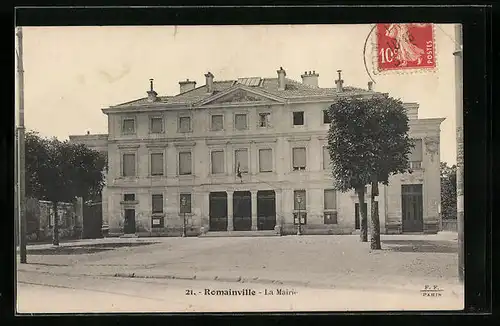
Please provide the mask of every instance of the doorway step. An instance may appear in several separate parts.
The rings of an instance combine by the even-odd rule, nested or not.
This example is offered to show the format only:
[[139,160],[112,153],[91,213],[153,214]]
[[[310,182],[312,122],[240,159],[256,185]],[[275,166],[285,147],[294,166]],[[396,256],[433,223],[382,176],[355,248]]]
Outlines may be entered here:
[[210,231],[204,234],[201,234],[200,237],[251,237],[274,236],[280,236],[273,230],[260,230],[258,231]]
[[121,238],[138,238],[138,235],[136,234],[124,234],[119,237]]

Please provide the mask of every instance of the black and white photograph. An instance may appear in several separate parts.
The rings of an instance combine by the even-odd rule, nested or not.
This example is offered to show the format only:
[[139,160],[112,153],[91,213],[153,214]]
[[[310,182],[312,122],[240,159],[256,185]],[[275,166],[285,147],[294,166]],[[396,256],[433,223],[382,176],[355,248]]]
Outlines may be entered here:
[[15,30],[16,135],[15,142],[16,313],[242,312],[463,310],[464,306],[463,199],[463,162],[462,25],[425,23],[272,25],[18,26]]

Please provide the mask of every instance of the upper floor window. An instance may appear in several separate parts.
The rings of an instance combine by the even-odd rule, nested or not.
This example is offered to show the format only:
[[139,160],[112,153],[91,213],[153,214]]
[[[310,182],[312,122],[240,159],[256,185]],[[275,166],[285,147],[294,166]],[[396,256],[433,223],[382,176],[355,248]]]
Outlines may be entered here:
[[163,213],[163,195],[161,194],[153,194],[152,197],[152,213]]
[[247,115],[245,114],[236,114],[235,117],[235,129],[240,130],[246,130],[247,128]]
[[161,117],[151,117],[150,120],[150,132],[153,133],[162,133],[164,132],[163,127],[163,118]]
[[247,149],[237,149],[239,150],[235,150],[235,156],[236,168],[239,169],[240,172],[248,172],[248,153]]
[[325,170],[329,169],[331,162],[330,156],[328,148],[328,146],[323,146],[323,169]]
[[297,112],[293,112],[293,125],[295,126],[299,126],[304,125],[304,112],[302,111],[295,111]]
[[190,132],[191,130],[191,118],[189,117],[180,117],[179,120],[179,132]]
[[212,173],[213,174],[217,174],[224,173],[224,152],[222,151],[212,151],[211,154],[211,161],[212,169],[211,167]]
[[151,175],[155,176],[156,175],[163,175],[164,173],[164,166],[163,153],[152,153],[151,156]]
[[325,124],[329,124],[331,123],[331,119],[329,115],[329,110],[323,110],[323,123]]
[[410,164],[410,168],[417,169],[421,168],[422,158],[423,160],[422,145],[422,139],[414,139],[415,146],[412,150],[409,158]]
[[267,113],[259,113],[259,127],[269,127],[270,123],[270,113],[266,112]]
[[134,134],[135,132],[135,119],[133,118],[126,118],[122,120],[122,133],[125,134]]
[[273,168],[272,153],[272,149],[259,149],[259,171],[262,172],[272,172]]
[[212,115],[211,118],[211,130],[214,131],[218,131],[223,130],[223,115]]
[[301,170],[305,170],[306,168],[306,148],[304,147],[296,147],[298,148],[293,148],[292,154],[293,166],[293,170],[296,171]]
[[192,169],[191,152],[180,152],[179,155],[179,174],[182,175],[191,175],[192,173]]
[[122,157],[122,176],[127,177],[135,176],[136,174],[136,157],[134,153],[124,153]]

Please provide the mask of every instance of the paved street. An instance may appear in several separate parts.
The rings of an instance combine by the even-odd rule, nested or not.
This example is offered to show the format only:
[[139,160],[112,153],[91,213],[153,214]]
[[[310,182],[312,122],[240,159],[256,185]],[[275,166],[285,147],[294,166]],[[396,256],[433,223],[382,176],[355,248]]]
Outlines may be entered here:
[[[243,297],[237,296],[211,298],[186,296],[183,292],[189,286],[196,291],[206,288],[224,287],[225,281],[233,287],[249,287],[262,291],[269,286],[300,289],[300,295],[281,296],[273,301],[279,311],[290,308],[310,310],[312,305],[324,310],[355,309],[363,301],[374,309],[383,304],[391,304],[397,310],[405,302],[398,298],[407,298],[407,308],[413,303],[423,307],[431,301],[433,308],[453,303],[460,310],[463,292],[457,281],[457,246],[454,233],[436,235],[392,236],[382,235],[382,250],[371,252],[368,243],[360,243],[358,236],[297,236],[252,238],[167,238],[103,239],[66,243],[55,249],[50,245],[29,246],[28,264],[19,265],[19,289],[19,303],[35,309],[30,300],[41,305],[43,300],[35,300],[39,294],[54,292],[62,304],[69,304],[65,297],[96,296],[88,304],[104,307],[116,299],[106,300],[105,296],[120,296],[119,302],[124,302],[118,309],[156,309],[183,311],[189,308],[211,311],[222,309],[222,302],[226,299],[231,309],[240,310],[250,306],[254,309],[272,309],[268,296]],[[420,292],[427,285],[442,288],[441,297],[423,297]],[[73,288],[76,284],[87,288],[79,290],[42,286],[34,284],[61,285],[66,282]],[[139,296],[142,291],[148,294],[144,299],[126,299],[120,291]],[[148,306],[149,294],[164,301]],[[107,289],[107,293],[96,294],[92,289]],[[325,296],[328,306],[322,306],[320,296]],[[372,295],[389,296],[383,300],[374,299]],[[370,292],[370,300],[366,300],[366,291]],[[133,303],[145,301],[137,308]],[[99,297],[103,297],[103,303],[98,305]]]
[[[391,291],[324,289],[316,289],[300,286],[250,284],[227,282],[148,279],[126,279],[106,277],[88,277],[76,276],[66,277],[20,272],[21,281],[18,285],[18,311],[31,313],[92,312],[200,312],[265,311],[346,311],[381,310],[425,310],[461,308],[461,297],[446,290],[441,297],[424,297],[417,290],[413,293],[403,293]],[[249,295],[236,295],[226,296],[212,291],[227,290],[246,290]],[[249,291],[254,291],[254,295]]]

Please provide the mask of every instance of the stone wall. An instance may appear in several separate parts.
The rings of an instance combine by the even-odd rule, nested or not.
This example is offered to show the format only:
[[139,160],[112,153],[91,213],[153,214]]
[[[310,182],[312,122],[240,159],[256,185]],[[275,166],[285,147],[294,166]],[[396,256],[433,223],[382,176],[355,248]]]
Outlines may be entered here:
[[[28,198],[26,205],[26,211],[28,223],[28,241],[38,241],[51,239],[53,235],[53,229],[54,217],[53,206],[51,202],[38,200],[33,198]],[[60,239],[79,237],[75,227],[77,222],[75,204],[71,203],[58,203],[59,234]]]

